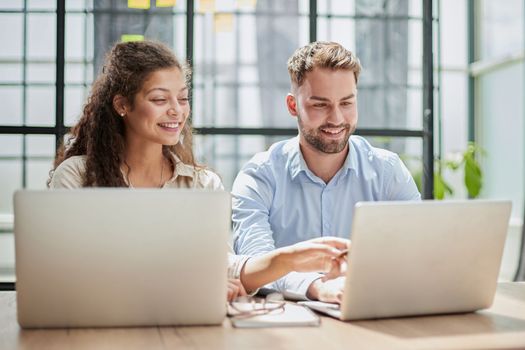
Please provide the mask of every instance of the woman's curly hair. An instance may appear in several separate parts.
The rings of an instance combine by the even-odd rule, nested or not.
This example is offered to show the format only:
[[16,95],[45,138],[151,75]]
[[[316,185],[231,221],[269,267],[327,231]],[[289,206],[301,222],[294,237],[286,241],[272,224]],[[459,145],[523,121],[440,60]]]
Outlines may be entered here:
[[[120,167],[124,160],[125,138],[125,129],[123,119],[113,107],[113,98],[117,95],[123,96],[133,106],[135,96],[140,90],[147,77],[152,73],[161,69],[178,68],[183,72],[188,85],[191,72],[186,64],[181,64],[169,48],[159,42],[143,41],[116,44],[107,55],[101,74],[95,80],[79,121],[70,131],[71,135],[66,142],[59,147],[52,172],[65,160],[73,156],[86,155],[86,169],[83,181],[83,187],[127,187]],[[188,119],[181,133],[181,142],[173,146],[163,146],[163,152],[166,156],[171,152],[175,153],[183,163],[198,167],[195,161],[192,149],[192,129]]]

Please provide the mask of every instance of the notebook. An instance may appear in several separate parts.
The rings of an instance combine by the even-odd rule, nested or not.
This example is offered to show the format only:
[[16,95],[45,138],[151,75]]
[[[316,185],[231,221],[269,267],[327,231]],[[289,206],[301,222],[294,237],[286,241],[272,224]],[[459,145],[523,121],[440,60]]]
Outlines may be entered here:
[[275,310],[265,314],[253,316],[243,316],[237,317],[238,313],[229,306],[228,311],[232,325],[237,328],[256,328],[279,327],[295,327],[316,326],[320,326],[320,318],[307,308],[298,304],[290,302],[286,302],[283,309]]
[[352,243],[347,257],[348,266],[341,305],[318,302],[301,302],[311,308],[342,320],[351,320],[432,314],[469,312],[490,307],[494,298],[511,209],[511,201],[479,200],[460,201],[386,202],[359,202],[355,208],[351,235]]
[[14,195],[17,306],[19,324],[23,327],[99,327],[222,324],[226,313],[227,240],[230,233],[230,194],[222,191],[192,190],[188,189],[156,190],[100,189],[19,191]]

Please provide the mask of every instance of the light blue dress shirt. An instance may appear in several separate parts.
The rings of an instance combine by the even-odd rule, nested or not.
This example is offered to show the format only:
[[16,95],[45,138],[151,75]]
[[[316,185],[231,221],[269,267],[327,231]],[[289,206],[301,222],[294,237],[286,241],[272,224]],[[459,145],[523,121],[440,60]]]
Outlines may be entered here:
[[[235,179],[232,192],[233,200],[234,249],[237,254],[256,256],[278,248],[316,237],[325,236],[351,237],[351,227],[355,203],[362,201],[421,200],[420,194],[411,175],[396,153],[371,146],[364,138],[355,135],[350,137],[348,155],[343,166],[327,184],[309,170],[300,150],[298,137],[273,144],[268,151],[256,154],[243,168]],[[293,272],[269,286],[282,292],[288,297],[303,300],[310,284],[321,275],[317,273],[299,273]]]

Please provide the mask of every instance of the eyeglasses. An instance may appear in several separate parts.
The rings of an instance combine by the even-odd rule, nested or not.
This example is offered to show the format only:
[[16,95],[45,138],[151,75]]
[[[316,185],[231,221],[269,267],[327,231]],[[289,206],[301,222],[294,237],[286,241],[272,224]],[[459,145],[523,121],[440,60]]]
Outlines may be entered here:
[[267,314],[271,313],[274,314],[283,312],[284,310],[285,303],[283,295],[279,293],[272,293],[263,298],[247,296],[238,297],[229,303],[229,307],[228,314],[233,317],[238,318],[244,318]]

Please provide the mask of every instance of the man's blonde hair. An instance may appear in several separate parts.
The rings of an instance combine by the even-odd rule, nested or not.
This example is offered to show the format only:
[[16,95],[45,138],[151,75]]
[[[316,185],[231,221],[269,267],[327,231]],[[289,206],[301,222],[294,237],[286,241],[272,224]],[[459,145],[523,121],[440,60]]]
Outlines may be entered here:
[[353,71],[357,83],[361,68],[359,60],[352,52],[346,49],[341,45],[335,42],[330,42],[316,41],[297,49],[287,62],[288,70],[291,79],[292,85],[301,86],[304,80],[306,74],[316,68],[326,68],[334,70],[340,70],[338,69]]

